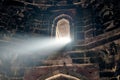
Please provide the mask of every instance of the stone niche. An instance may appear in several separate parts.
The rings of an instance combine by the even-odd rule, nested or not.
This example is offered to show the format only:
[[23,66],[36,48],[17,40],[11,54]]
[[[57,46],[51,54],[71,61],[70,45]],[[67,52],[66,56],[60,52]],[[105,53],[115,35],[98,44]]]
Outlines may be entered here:
[[46,66],[42,66],[29,69],[27,69],[24,76],[24,80],[99,80],[99,69],[97,65],[96,66],[92,64],[70,64],[68,65],[60,65]]

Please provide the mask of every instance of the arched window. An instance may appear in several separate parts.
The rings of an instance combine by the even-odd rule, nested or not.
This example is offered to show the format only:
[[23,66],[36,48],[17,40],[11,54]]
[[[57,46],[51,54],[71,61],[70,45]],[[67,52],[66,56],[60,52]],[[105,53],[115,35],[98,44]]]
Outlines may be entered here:
[[56,28],[56,37],[57,39],[66,38],[70,38],[70,25],[68,20],[63,18],[64,19],[60,19],[57,23]]

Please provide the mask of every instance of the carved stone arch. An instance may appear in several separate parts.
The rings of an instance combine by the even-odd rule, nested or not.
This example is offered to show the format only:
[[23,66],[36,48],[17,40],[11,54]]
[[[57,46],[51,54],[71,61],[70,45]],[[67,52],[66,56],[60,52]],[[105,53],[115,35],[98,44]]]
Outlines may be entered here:
[[44,79],[47,80],[59,80],[64,79],[67,80],[65,79],[70,80],[81,80],[78,78],[70,75],[59,73],[61,74],[57,74],[48,78]]
[[[69,70],[67,72],[69,73],[64,72],[63,71],[65,71],[65,70],[56,70],[52,72],[52,74],[48,72],[47,73],[46,75],[42,75],[37,78],[36,80],[89,80],[89,77],[88,79],[86,75],[82,75],[81,73],[71,70],[73,71]],[[62,72],[61,72],[59,71],[62,71]],[[75,69],[75,66],[74,67]],[[90,67],[90,66],[89,65],[89,67]],[[87,68],[87,67],[86,66],[86,68]],[[63,69],[63,68],[62,67],[62,69]]]
[[[90,80],[88,78],[84,76],[74,72],[70,73],[72,74],[59,73],[54,75],[49,76],[51,75],[47,74],[49,75],[40,76],[37,80],[42,80],[40,79],[49,80],[63,80],[63,79],[68,80]],[[62,78],[62,79],[61,79],[61,78]]]
[[56,28],[56,36],[55,34],[56,38],[66,37],[70,38],[71,34],[70,36],[70,28],[69,21],[63,18],[64,19],[60,19],[57,23]]
[[64,20],[65,22],[69,22],[70,28],[70,34],[72,39],[74,39],[74,26],[73,28],[74,24],[73,26],[73,21],[72,17],[66,14],[60,14],[62,15],[58,15],[58,16],[54,18],[51,31],[51,36],[54,37],[55,37],[56,33],[56,30],[57,24],[60,20]]

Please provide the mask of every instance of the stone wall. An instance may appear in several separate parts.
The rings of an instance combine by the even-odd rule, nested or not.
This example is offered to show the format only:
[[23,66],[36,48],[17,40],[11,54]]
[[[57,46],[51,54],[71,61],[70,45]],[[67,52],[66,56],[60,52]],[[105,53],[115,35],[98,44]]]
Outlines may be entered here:
[[37,67],[30,69],[28,69],[25,73],[24,80],[37,80],[37,79],[41,80],[45,80],[45,79],[55,75],[58,74],[64,74],[76,77],[77,78],[85,80],[99,80],[98,67],[94,65],[90,64],[84,65],[75,64],[71,65],[66,65],[62,66],[64,65],[60,65],[54,66],[55,65],[51,66],[45,66]]

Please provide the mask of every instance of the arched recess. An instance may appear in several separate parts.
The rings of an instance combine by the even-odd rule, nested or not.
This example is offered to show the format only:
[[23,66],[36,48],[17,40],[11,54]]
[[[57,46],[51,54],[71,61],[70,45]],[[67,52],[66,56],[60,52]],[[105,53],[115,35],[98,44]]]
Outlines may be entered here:
[[56,33],[55,37],[58,39],[68,37],[66,38],[70,38],[71,37],[70,32],[70,28],[69,21],[68,20],[63,18],[64,19],[60,19],[57,23],[56,29]]
[[[55,19],[53,20],[52,29],[51,29],[51,35],[52,37],[56,37],[57,36],[58,37],[57,35],[57,32],[60,32],[58,31],[58,28],[61,28],[61,29],[64,28],[64,30],[61,32],[64,33],[63,31],[67,31],[65,32],[66,34],[63,36],[67,35],[71,37],[72,41],[74,40],[74,26],[73,26],[73,20],[71,16],[65,14],[62,14],[56,17],[55,17]],[[60,35],[62,35],[61,33]],[[61,26],[61,27],[58,27]],[[60,29],[59,30],[60,30]],[[67,33],[66,32],[67,32]]]

